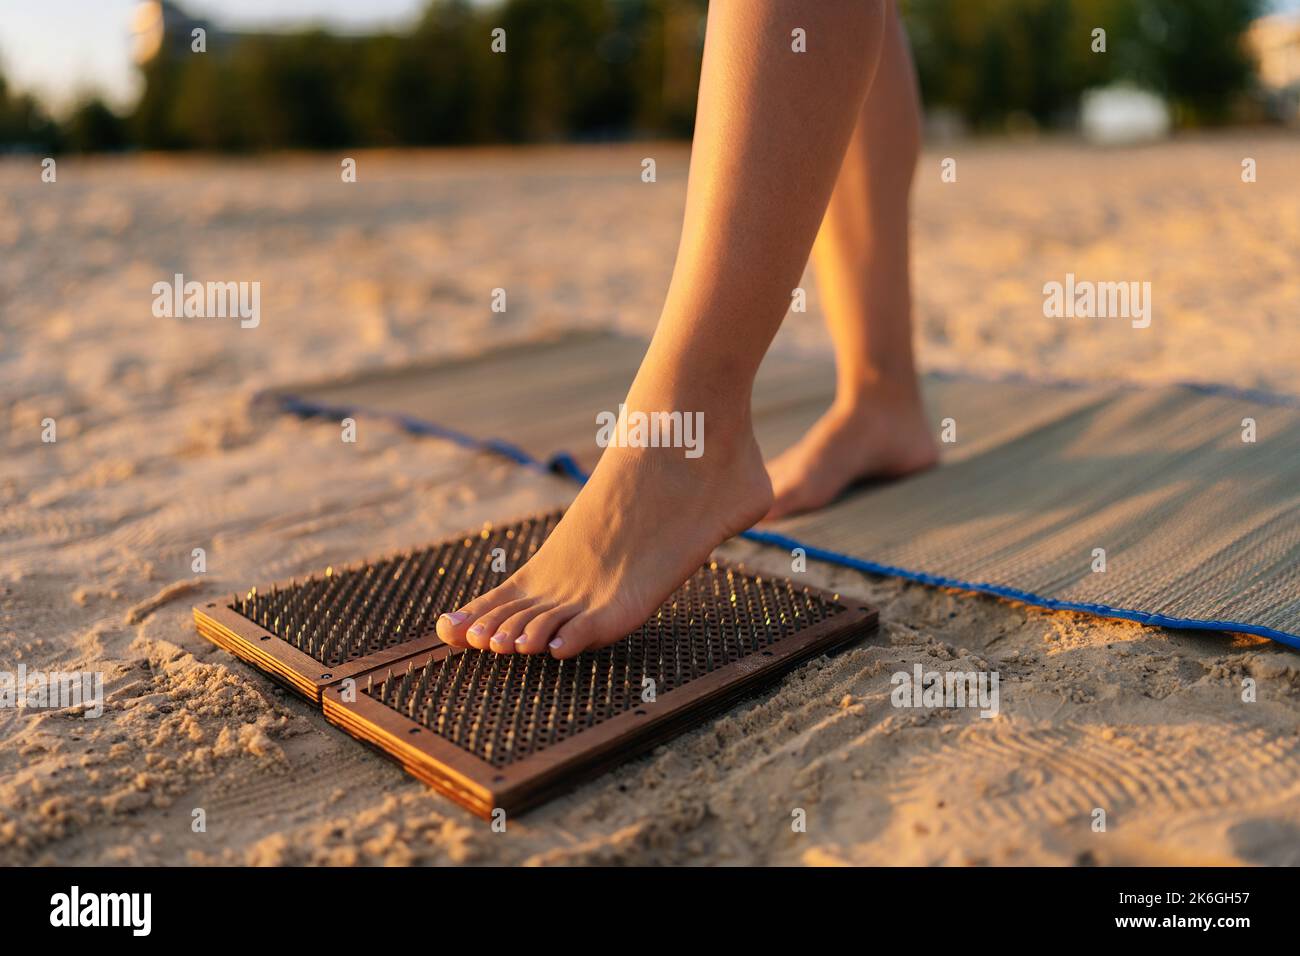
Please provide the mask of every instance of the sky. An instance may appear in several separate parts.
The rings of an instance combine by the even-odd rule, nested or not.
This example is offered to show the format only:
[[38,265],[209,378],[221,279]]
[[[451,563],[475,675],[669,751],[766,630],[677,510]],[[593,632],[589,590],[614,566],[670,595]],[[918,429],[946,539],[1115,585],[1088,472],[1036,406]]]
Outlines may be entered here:
[[[0,0],[0,69],[12,88],[34,93],[57,112],[64,110],[86,92],[95,91],[119,107],[129,106],[138,94],[139,77],[131,61],[131,20],[136,0]],[[314,22],[339,30],[364,31],[403,27],[415,20],[427,0],[180,0],[181,7],[189,12],[230,28],[285,28]],[[1277,9],[1300,11],[1300,0],[1271,0]]]

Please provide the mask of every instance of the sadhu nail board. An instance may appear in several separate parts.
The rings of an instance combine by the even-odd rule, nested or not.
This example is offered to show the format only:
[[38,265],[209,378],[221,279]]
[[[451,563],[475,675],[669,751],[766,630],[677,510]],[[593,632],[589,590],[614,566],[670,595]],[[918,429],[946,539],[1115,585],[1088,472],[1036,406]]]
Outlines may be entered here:
[[507,579],[507,568],[517,568],[535,552],[559,518],[558,512],[497,527],[490,527],[427,547],[349,566],[232,595],[193,608],[200,634],[319,704],[323,688],[369,670],[442,645],[433,630],[438,614],[461,606]]
[[424,548],[195,606],[199,633],[320,704],[327,720],[396,759],[412,775],[484,818],[498,808],[515,814],[670,737],[805,660],[870,634],[876,627],[876,611],[864,605],[781,578],[761,577],[721,561],[710,561],[683,584],[646,623],[614,645],[560,662],[547,655],[503,655],[442,645],[433,630],[437,616],[492,588],[536,550],[561,516],[557,512],[483,530]]

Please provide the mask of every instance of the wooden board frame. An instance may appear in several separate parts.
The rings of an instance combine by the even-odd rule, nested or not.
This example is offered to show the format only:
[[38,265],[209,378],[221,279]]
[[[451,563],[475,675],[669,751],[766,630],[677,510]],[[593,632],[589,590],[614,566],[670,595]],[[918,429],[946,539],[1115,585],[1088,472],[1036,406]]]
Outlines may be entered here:
[[[333,666],[327,666],[233,609],[238,592],[193,607],[199,634],[321,707],[327,721],[397,761],[409,774],[486,820],[499,808],[510,814],[518,814],[695,726],[702,718],[769,684],[809,658],[839,649],[875,632],[879,613],[869,605],[811,587],[797,586],[801,592],[841,608],[825,619],[659,695],[658,699],[626,710],[503,767],[496,767],[359,690],[365,680],[403,669],[409,663],[417,666],[458,653],[492,653],[448,648],[433,633]],[[549,520],[555,512],[543,512],[449,536],[443,542],[479,535],[486,528]],[[342,573],[421,550],[410,548],[339,567]],[[747,578],[756,577],[741,565],[715,558],[711,563]],[[293,580],[276,582],[272,587],[291,587]]]

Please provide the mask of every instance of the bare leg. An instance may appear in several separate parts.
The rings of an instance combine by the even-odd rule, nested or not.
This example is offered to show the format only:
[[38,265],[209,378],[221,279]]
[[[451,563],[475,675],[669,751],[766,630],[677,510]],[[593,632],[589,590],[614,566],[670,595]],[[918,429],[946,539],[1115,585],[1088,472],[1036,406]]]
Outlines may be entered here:
[[817,277],[836,354],[838,391],[831,409],[798,444],[769,464],[775,495],[769,518],[817,508],[830,502],[855,480],[866,477],[895,477],[928,467],[937,460],[937,448],[923,412],[913,358],[909,269],[909,191],[920,145],[920,106],[906,37],[893,3],[889,3],[880,65],[859,117],[814,248]]
[[[771,505],[771,486],[752,432],[750,406],[754,375],[787,309],[789,292],[802,273],[878,60],[885,17],[882,0],[716,0],[710,6],[683,232],[663,314],[626,402],[629,411],[704,413],[704,455],[688,459],[681,448],[608,448],[566,515],[533,559],[499,587],[438,622],[438,635],[449,644],[565,657],[614,641],[644,622],[673,590],[707,559],[712,547],[760,519]],[[792,52],[791,31],[806,30],[807,53]]]

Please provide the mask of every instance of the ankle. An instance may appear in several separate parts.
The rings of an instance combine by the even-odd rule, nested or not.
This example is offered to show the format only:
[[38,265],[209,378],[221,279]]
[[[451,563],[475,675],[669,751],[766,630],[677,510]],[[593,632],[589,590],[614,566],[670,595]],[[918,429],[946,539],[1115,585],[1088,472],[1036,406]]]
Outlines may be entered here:
[[673,421],[692,421],[700,434],[706,435],[710,457],[715,455],[724,460],[736,457],[748,451],[754,441],[749,391],[720,388],[714,383],[678,379],[664,382],[646,382],[639,375],[624,403],[628,413],[666,413]]
[[915,373],[910,371],[906,374],[886,376],[877,375],[842,378],[838,381],[833,406],[838,412],[854,414],[878,412],[882,410],[903,411],[922,408],[922,402],[919,381]]
[[608,448],[626,449],[648,467],[687,465],[692,473],[700,474],[730,467],[756,455],[761,464],[747,409],[741,417],[727,409],[717,412],[700,408],[689,398],[678,399],[644,397],[635,391],[616,408],[602,413],[597,419],[597,443]]

